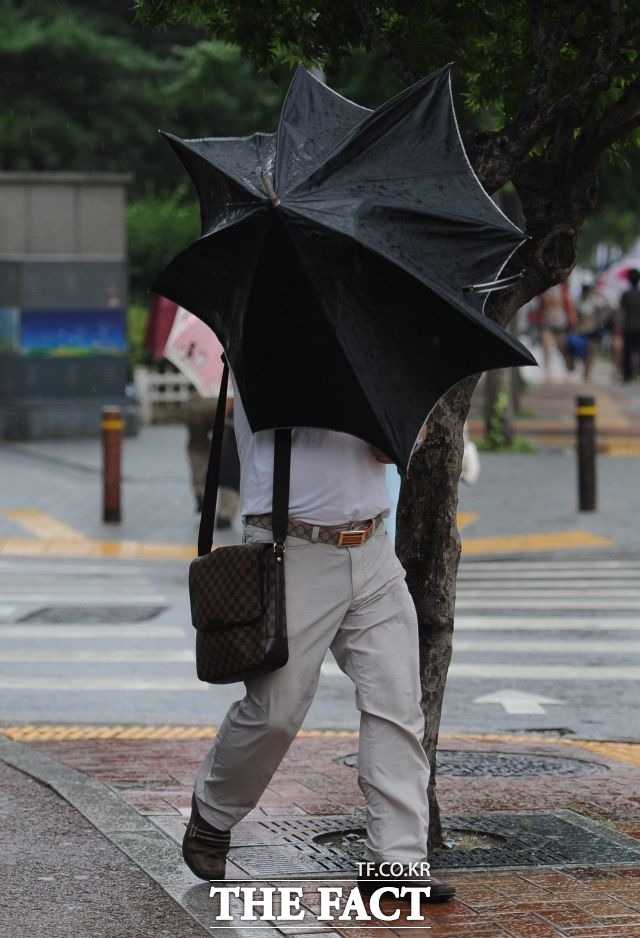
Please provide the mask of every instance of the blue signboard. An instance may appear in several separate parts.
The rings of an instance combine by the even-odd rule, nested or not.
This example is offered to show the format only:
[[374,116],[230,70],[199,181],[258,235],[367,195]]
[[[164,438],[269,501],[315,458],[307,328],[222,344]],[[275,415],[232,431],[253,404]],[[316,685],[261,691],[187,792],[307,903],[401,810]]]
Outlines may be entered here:
[[124,309],[103,309],[70,310],[54,309],[30,309],[22,311],[20,329],[20,351],[25,355],[55,357],[121,354],[126,351],[126,326]]

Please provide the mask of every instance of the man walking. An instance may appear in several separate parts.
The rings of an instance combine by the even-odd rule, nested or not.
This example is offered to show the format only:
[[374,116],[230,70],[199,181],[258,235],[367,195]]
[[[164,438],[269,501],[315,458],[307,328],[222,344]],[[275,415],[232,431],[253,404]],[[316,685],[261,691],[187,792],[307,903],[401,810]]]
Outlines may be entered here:
[[[359,882],[361,892],[370,893],[381,885],[417,885],[428,876],[427,854],[429,765],[421,743],[424,729],[420,689],[417,618],[401,566],[386,533],[383,518],[390,511],[385,490],[385,457],[362,441],[344,433],[306,428],[293,429],[286,566],[286,591],[289,661],[282,669],[246,682],[246,696],[232,705],[196,778],[192,813],[183,844],[183,855],[190,869],[202,879],[222,879],[233,826],[255,807],[303,722],[315,694],[323,661],[329,648],[340,667],[354,682],[356,705],[360,712],[359,782],[366,804],[365,860],[373,864]],[[252,434],[236,391],[235,425],[241,464],[241,498],[245,542],[272,542],[271,523],[274,439],[272,430]],[[451,899],[456,889],[431,877],[431,902]],[[389,863],[411,868],[412,872],[392,879],[381,875]]]

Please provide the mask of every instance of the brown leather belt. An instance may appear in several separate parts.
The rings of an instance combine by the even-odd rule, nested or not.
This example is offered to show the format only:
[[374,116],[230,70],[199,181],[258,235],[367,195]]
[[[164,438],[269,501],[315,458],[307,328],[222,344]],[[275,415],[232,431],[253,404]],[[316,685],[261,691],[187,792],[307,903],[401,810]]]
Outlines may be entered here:
[[[287,534],[296,537],[305,539],[314,543],[332,544],[339,547],[348,547],[359,546],[369,539],[376,531],[383,519],[381,514],[374,518],[361,522],[354,522],[357,528],[331,527],[325,527],[294,520],[288,521]],[[246,524],[271,531],[271,513],[262,515],[249,515],[244,518]]]

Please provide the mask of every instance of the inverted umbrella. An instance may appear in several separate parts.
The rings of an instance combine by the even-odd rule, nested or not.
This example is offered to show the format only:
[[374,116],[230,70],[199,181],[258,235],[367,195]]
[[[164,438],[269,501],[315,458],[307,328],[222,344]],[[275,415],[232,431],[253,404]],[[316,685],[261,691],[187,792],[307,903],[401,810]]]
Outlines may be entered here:
[[483,189],[468,162],[455,122],[448,65],[412,86],[373,112],[344,99],[299,67],[287,94],[276,134],[183,140],[165,133],[191,177],[200,198],[202,236],[169,264],[152,288],[195,313],[212,328],[225,348],[252,431],[301,426],[327,428],[359,436],[406,467],[419,429],[441,396],[462,378],[487,369],[536,363],[527,350],[482,313],[482,291],[506,284],[495,279],[524,238]]

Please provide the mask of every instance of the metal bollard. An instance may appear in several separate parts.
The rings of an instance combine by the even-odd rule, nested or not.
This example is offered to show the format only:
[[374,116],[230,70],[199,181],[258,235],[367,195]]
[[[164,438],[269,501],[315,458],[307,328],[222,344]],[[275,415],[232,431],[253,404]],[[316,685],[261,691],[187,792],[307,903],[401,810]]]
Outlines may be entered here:
[[576,402],[576,444],[578,463],[578,483],[579,511],[592,511],[596,509],[596,433],[595,420],[597,409],[594,396],[579,396]]
[[122,408],[118,406],[103,406],[102,411],[102,419],[101,423],[102,433],[103,475],[103,521],[107,523],[119,523],[121,519],[121,448],[122,432],[124,424],[122,412]]

